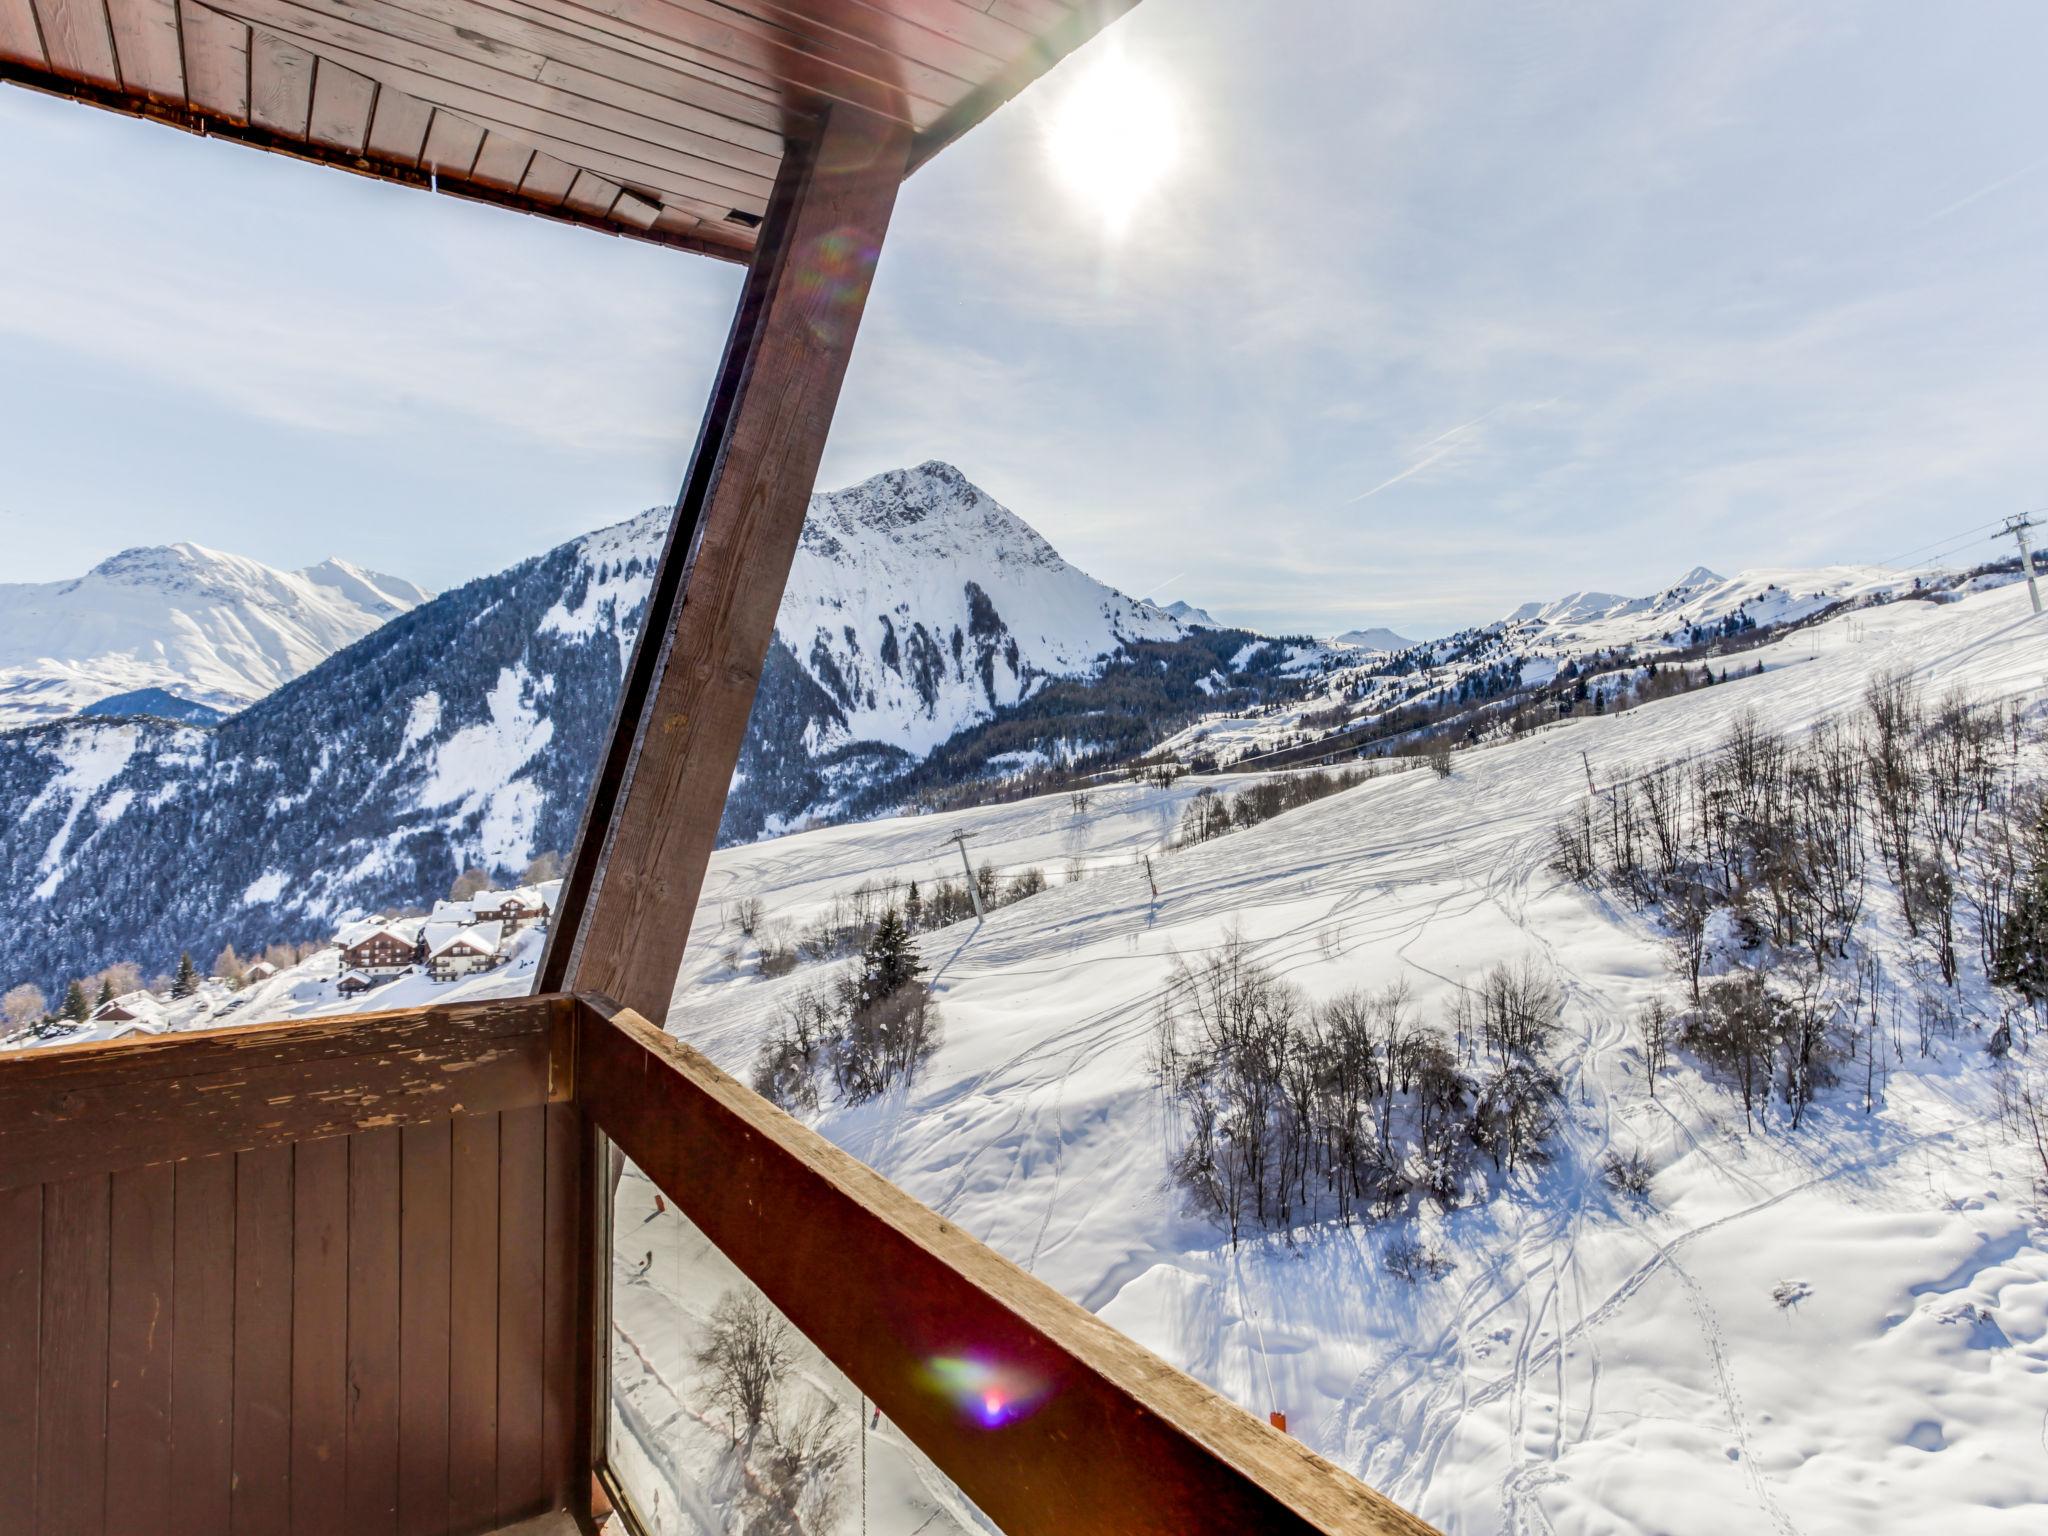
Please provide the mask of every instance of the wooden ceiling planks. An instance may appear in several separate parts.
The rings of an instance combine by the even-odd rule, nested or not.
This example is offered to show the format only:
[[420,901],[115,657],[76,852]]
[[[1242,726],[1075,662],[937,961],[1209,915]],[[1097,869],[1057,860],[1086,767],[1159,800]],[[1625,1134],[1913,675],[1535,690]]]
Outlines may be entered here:
[[44,46],[51,67],[56,73],[96,84],[116,86],[120,84],[106,12],[98,0],[34,0]]
[[788,141],[809,133],[826,109],[841,103],[912,129],[919,164],[1132,2],[1126,0],[343,0],[0,0],[0,79],[389,180],[420,185],[736,260],[748,257]]
[[308,134],[310,140],[349,153],[360,154],[367,144],[377,93],[375,81],[330,61],[323,61],[316,70]]

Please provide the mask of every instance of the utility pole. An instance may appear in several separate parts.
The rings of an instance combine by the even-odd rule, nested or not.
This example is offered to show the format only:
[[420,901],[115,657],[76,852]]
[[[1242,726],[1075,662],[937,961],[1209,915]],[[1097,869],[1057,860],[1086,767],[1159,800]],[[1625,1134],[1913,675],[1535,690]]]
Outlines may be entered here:
[[2015,537],[2020,553],[2022,571],[2026,579],[2034,614],[2039,615],[2044,611],[2026,531],[2035,526],[2026,513],[2008,519],[2003,532]]
[[963,830],[957,832],[948,841],[958,846],[968,889],[976,915],[978,924],[985,918],[977,881],[966,848],[966,840],[971,834]]
[[1594,777],[1588,754],[1582,748],[1581,753],[1590,795],[1597,797],[1599,793]]

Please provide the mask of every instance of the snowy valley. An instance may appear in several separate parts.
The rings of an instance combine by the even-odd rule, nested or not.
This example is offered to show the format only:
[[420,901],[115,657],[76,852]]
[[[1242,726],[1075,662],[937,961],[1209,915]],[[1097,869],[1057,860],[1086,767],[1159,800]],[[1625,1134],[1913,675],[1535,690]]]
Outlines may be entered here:
[[[1647,784],[1760,742],[1819,754],[1832,723],[1862,734],[1873,677],[1917,700],[1914,741],[1945,741],[1944,708],[1995,722],[1983,758],[2014,815],[2048,772],[2044,629],[2010,580],[1895,590],[1714,660],[1715,683],[1598,709],[1543,694],[1544,717],[1301,805],[1200,837],[1201,805],[1299,774],[1155,775],[996,804],[806,830],[717,852],[667,1026],[746,1079],[805,1004],[849,965],[832,940],[918,887],[925,905],[962,877],[950,836],[963,831],[995,901],[985,921],[936,913],[913,940],[936,1003],[930,1052],[910,1074],[856,1103],[826,1078],[806,1119],[944,1215],[1258,1415],[1278,1409],[1301,1440],[1452,1533],[1843,1533],[1933,1525],[1968,1536],[2034,1532],[2048,1506],[2048,1235],[2044,1237],[2040,1013],[1988,979],[1972,905],[1951,889],[1954,955],[1907,926],[1876,813],[1864,809],[1856,916],[1820,965],[1771,932],[1763,890],[1702,920],[1693,955],[1710,999],[1759,974],[1820,1031],[1804,1061],[1774,1034],[1753,1106],[1689,990],[1678,885],[1637,884],[1615,820],[1641,814]],[[1456,1178],[1436,1197],[1420,1157],[1346,1221],[1317,1199],[1290,1221],[1245,1219],[1238,1243],[1186,1178],[1195,1130],[1161,1070],[1164,1019],[1189,1043],[1201,1012],[1188,987],[1224,956],[1305,1017],[1398,994],[1406,1026],[1476,1082],[1500,1065],[1477,1031],[1495,966],[1531,976],[1553,1012],[1525,1048],[1556,1094],[1536,1142],[1503,1162],[1461,1133]],[[631,1180],[635,1236],[617,1271],[651,1364],[628,1382],[634,1423],[675,1426],[691,1419],[657,1353],[703,1327],[702,1253]],[[1777,602],[1827,612],[1824,583],[1764,577],[1636,607],[1582,599],[1516,618],[1527,656],[1670,634]],[[329,951],[238,993],[190,1003],[175,1025],[332,1012],[339,972]],[[404,977],[354,1004],[379,1007],[529,986],[541,936],[529,931],[503,969],[446,984]],[[885,1511],[919,1510],[931,1531],[976,1528],[905,1452],[878,1462]],[[1579,813],[1593,830],[1589,869],[1570,868]],[[1627,679],[1593,670],[1594,693]]]

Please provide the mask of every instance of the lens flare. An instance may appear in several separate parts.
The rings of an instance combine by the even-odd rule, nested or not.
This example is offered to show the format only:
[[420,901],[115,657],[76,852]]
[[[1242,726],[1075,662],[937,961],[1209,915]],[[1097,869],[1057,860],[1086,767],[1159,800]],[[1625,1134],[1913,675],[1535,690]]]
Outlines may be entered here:
[[1156,76],[1111,50],[1073,87],[1058,112],[1050,143],[1051,162],[1058,177],[1081,202],[1096,211],[1111,235],[1121,234],[1141,206],[1173,170],[1180,156],[1180,120],[1173,96]]
[[1046,1395],[1045,1384],[1029,1372],[964,1355],[935,1357],[926,1363],[921,1374],[925,1385],[953,1402],[964,1416],[991,1430],[1028,1416],[1041,1405]]

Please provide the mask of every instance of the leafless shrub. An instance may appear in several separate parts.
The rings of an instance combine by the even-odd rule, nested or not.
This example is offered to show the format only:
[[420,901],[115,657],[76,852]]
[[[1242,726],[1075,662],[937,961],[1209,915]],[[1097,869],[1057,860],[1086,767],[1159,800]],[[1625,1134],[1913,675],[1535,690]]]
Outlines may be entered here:
[[763,899],[757,895],[740,898],[727,908],[727,920],[743,937],[752,938],[759,933],[765,918],[765,905]]
[[1602,1173],[1607,1183],[1619,1193],[1637,1200],[1646,1200],[1650,1197],[1656,1170],[1639,1148],[1625,1152],[1611,1152],[1602,1161]]
[[1403,1236],[1390,1243],[1385,1254],[1384,1263],[1389,1272],[1410,1284],[1442,1279],[1455,1268],[1455,1264],[1439,1250],[1410,1237]]

